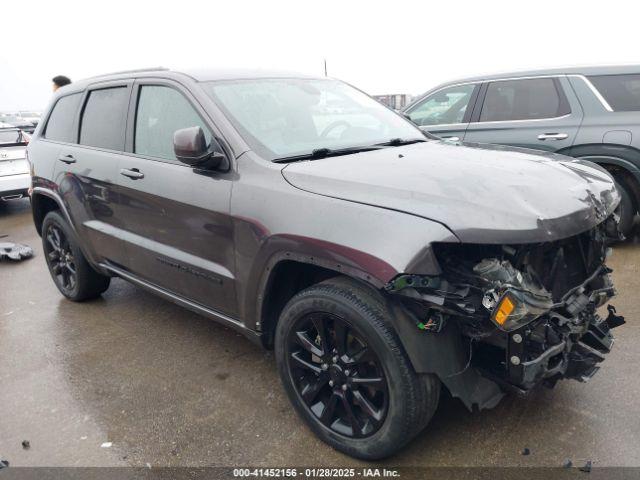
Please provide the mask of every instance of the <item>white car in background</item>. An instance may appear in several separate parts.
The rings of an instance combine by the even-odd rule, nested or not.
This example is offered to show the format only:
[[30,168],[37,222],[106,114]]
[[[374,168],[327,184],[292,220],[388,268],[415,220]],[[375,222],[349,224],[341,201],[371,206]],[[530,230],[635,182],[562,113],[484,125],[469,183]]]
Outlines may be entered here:
[[26,156],[26,145],[28,141],[28,136],[16,128],[0,128],[0,201],[6,201],[26,197],[31,186],[30,166]]

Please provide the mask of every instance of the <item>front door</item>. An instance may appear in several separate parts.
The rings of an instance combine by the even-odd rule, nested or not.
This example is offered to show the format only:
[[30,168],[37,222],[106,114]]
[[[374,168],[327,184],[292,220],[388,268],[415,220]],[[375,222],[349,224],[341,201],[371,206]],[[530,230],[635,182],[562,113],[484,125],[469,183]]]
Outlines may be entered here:
[[209,142],[213,138],[211,129],[204,119],[204,113],[191,98],[190,94],[178,85],[158,82],[136,84],[130,117],[130,152],[120,163],[118,182],[121,201],[119,214],[124,221],[131,257],[128,269],[137,276],[155,285],[202,305],[232,316],[237,313],[235,292],[233,227],[229,211],[233,172],[202,172],[177,161],[173,149],[173,135],[176,130],[197,126],[202,128]]
[[408,108],[406,112],[414,123],[418,125],[421,130],[431,133],[441,138],[453,141],[462,141],[464,136],[479,88],[476,84],[463,84],[442,89],[432,93]]
[[493,143],[554,152],[572,146],[582,120],[582,109],[565,77],[543,77],[535,78],[493,81],[487,84],[483,98],[478,99],[479,108],[475,111],[464,137],[464,142]]

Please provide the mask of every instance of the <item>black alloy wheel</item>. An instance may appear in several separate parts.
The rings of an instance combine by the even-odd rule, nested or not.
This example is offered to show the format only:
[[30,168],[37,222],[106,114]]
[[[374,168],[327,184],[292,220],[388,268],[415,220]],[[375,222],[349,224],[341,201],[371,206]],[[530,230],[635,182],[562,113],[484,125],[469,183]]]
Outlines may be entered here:
[[56,286],[62,294],[70,300],[78,302],[98,297],[107,290],[110,284],[110,277],[102,274],[95,270],[88,262],[78,244],[72,229],[59,211],[54,210],[46,214],[43,220],[41,231],[44,255],[48,268]]
[[78,282],[75,259],[68,239],[62,229],[57,225],[53,223],[49,225],[44,233],[45,239],[45,249],[46,259],[55,282],[63,291],[72,292],[75,288]]
[[388,390],[384,372],[376,355],[355,328],[334,314],[319,312],[303,316],[291,331],[287,351],[290,375],[302,400],[316,418],[326,427],[341,435],[352,438],[361,438],[370,436],[378,430],[384,421],[388,404]]

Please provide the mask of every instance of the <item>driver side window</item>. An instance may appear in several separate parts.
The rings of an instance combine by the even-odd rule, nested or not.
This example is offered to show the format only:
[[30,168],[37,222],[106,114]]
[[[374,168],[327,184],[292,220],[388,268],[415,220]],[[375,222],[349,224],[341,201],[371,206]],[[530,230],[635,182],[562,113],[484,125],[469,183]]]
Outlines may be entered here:
[[169,160],[176,160],[173,145],[173,136],[175,131],[185,128],[198,126],[203,129],[207,145],[211,142],[212,135],[205,123],[183,95],[175,89],[164,86],[141,86],[138,102],[136,117],[134,141],[134,153]]
[[408,113],[412,120],[419,126],[463,123],[462,122],[476,85],[472,84],[467,84],[448,88],[438,91],[424,99],[413,108]]

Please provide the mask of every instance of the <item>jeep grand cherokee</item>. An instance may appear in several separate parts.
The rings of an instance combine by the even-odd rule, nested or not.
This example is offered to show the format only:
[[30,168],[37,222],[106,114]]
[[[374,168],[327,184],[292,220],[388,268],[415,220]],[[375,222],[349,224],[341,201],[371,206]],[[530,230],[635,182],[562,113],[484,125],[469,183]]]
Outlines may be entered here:
[[109,287],[110,277],[117,276],[238,330],[275,353],[284,388],[296,410],[320,438],[341,451],[360,458],[377,459],[394,453],[425,428],[436,408],[442,384],[468,407],[492,408],[507,391],[527,392],[542,383],[551,386],[562,378],[589,379],[613,344],[609,330],[623,321],[611,306],[605,319],[598,309],[615,293],[605,263],[608,237],[616,235],[619,195],[610,176],[598,166],[560,156],[542,155],[501,147],[454,145],[424,135],[415,125],[349,85],[336,80],[270,72],[180,72],[155,70],[118,73],[77,82],[58,91],[27,149],[33,165],[33,216],[52,278],[62,294],[75,302],[97,297]]

